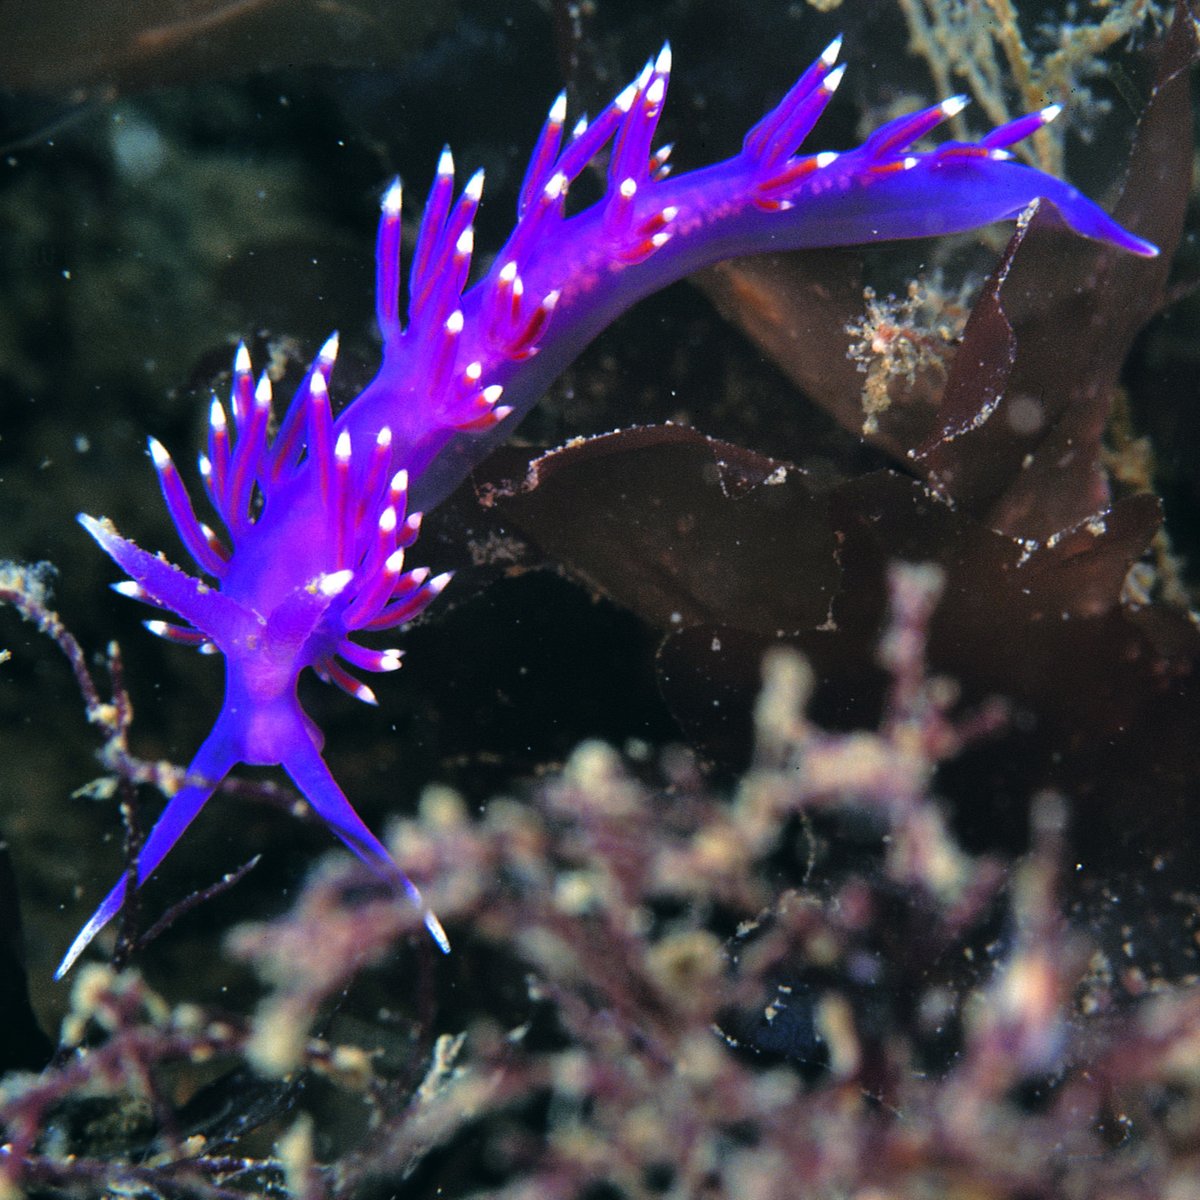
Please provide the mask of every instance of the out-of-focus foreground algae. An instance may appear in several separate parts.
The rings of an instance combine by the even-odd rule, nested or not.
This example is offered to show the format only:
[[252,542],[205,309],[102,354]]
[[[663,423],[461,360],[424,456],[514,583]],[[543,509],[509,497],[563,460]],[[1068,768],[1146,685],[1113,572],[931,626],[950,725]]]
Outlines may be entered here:
[[[754,763],[727,796],[712,793],[682,749],[633,769],[610,747],[590,742],[519,801],[500,797],[475,819],[453,791],[427,790],[417,817],[394,828],[390,846],[445,921],[456,946],[447,968],[419,950],[420,916],[340,854],[315,870],[287,915],[234,930],[225,951],[257,972],[264,992],[252,1016],[165,1002],[134,972],[91,964],[77,976],[57,1058],[41,1074],[11,1074],[0,1089],[1,1171],[5,1196],[65,1194],[226,1197],[238,1195],[580,1197],[1192,1196],[1200,1183],[1200,997],[1193,986],[1162,986],[1135,1000],[1114,962],[1067,919],[1060,901],[1065,806],[1054,794],[1035,798],[1031,851],[1016,864],[964,851],[930,786],[938,766],[1001,726],[1000,705],[951,717],[956,689],[925,671],[926,636],[943,580],[938,568],[897,565],[890,574],[890,618],[878,655],[890,682],[879,729],[831,735],[805,717],[812,677],[803,659],[784,649],[768,657],[756,712]],[[399,1053],[386,1011],[342,1023],[362,995],[376,999],[398,952],[409,962],[409,985],[433,1019]]]

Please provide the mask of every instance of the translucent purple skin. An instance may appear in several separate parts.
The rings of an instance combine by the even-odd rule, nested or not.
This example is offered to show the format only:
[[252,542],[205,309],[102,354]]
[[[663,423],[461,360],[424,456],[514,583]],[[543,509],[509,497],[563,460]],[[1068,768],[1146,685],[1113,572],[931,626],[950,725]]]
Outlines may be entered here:
[[[359,646],[351,633],[396,628],[423,610],[449,579],[403,569],[403,551],[416,537],[420,518],[404,516],[408,499],[425,508],[445,496],[531,408],[556,376],[600,330],[642,297],[706,265],[736,255],[947,234],[1013,218],[1041,197],[1073,231],[1141,256],[1157,253],[1069,185],[1013,160],[1006,149],[1058,115],[1056,106],[1002,126],[977,143],[946,142],[926,153],[911,145],[963,106],[961,97],[888,123],[853,152],[796,155],[837,86],[839,38],[805,73],[780,104],[750,131],[738,156],[670,180],[666,150],[651,149],[671,64],[667,48],[595,121],[563,136],[564,97],[557,99],[531,157],[513,233],[485,277],[465,292],[473,248],[472,224],[483,186],[477,173],[455,200],[451,156],[444,152],[424,213],[410,276],[407,326],[400,321],[400,186],[394,183],[384,198],[377,247],[377,315],[384,342],[383,364],[374,381],[333,420],[327,391],[337,340],[328,341],[300,386],[274,439],[268,437],[271,396],[265,377],[255,388],[246,351],[239,346],[229,409],[214,401],[202,477],[227,537],[200,523],[172,460],[154,439],[150,448],[164,496],[185,547],[211,584],[204,584],[118,535],[110,523],[80,516],[86,529],[129,576],[117,591],[178,615],[182,623],[146,622],[153,632],[226,658],[226,695],[220,715],[139,854],[135,885],[150,877],[228,771],[238,763],[281,765],[317,812],[354,853],[407,895],[444,951],[449,945],[437,919],[342,794],[321,757],[322,736],[300,708],[295,687],[304,667],[371,704],[374,694],[344,668],[394,671],[401,654]],[[608,182],[604,198],[571,216],[564,211],[568,186],[606,149]],[[60,978],[123,904],[129,881],[123,876],[81,931],[55,974]]]

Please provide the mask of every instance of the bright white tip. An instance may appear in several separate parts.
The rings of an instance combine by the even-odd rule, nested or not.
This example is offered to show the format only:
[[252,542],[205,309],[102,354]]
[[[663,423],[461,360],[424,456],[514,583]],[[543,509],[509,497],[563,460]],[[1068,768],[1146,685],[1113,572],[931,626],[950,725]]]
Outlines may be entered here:
[[210,406],[210,425],[215,432],[223,432],[227,426],[227,419],[222,405],[219,400],[214,398]]
[[519,301],[524,292],[524,284],[521,276],[518,274],[514,276],[512,283],[512,294],[514,299]]
[[615,107],[622,113],[627,113],[631,107],[638,90],[638,85],[636,81],[629,85],[615,98],[614,103]]
[[576,140],[584,134],[588,127],[588,121],[586,116],[581,116],[574,127],[571,134],[572,140]]
[[1010,151],[1002,148],[998,148],[989,151],[988,157],[994,161],[1009,161],[1013,160],[1014,156]]
[[544,194],[547,199],[552,201],[557,199],[565,193],[568,181],[566,175],[560,171],[551,176],[544,188]]
[[645,104],[652,109],[657,107],[662,103],[665,96],[665,79],[660,75],[656,75],[646,92]]
[[390,574],[397,576],[402,572],[404,560],[404,549],[397,549],[385,560],[385,571]]
[[498,424],[506,419],[513,411],[512,406],[500,406],[494,409],[493,414]]
[[827,94],[833,93],[839,86],[844,76],[846,69],[846,65],[842,64],[832,69],[822,82],[820,86]]
[[143,622],[144,627],[152,634],[159,637],[167,637],[169,634],[170,627],[165,621],[154,619],[150,619]]
[[453,576],[453,572],[444,572],[428,580],[427,588],[436,595],[443,591],[450,582]]
[[517,274],[518,267],[515,260],[510,260],[503,265],[499,272],[497,281],[510,286]]
[[382,449],[386,449],[390,447],[393,435],[390,427],[384,426],[379,431],[376,438],[376,446]]
[[565,120],[567,102],[567,98],[565,90],[559,93],[549,110],[548,119],[551,124],[561,126]]
[[839,155],[837,152],[826,151],[816,154],[816,167],[819,169],[825,169],[838,159]]
[[239,374],[245,374],[251,372],[251,362],[249,354],[244,342],[239,342],[238,346],[235,353],[234,368],[235,372]]
[[493,384],[483,389],[482,394],[483,400],[490,406],[494,406],[504,391],[502,385],[497,384]]
[[196,647],[198,653],[207,656],[216,656],[219,652],[218,648],[214,643],[205,641]]
[[819,60],[827,67],[832,67],[836,62],[840,54],[843,42],[843,37],[840,33],[831,42],[822,53]]
[[472,384],[477,383],[482,374],[482,362],[477,360],[468,364],[464,371],[464,378],[468,384]]
[[484,185],[485,175],[484,169],[480,168],[474,172],[468,181],[464,190],[464,194],[469,201],[478,203],[481,197]]
[[356,682],[353,694],[360,701],[373,706],[378,706],[378,701],[376,696],[372,689],[364,683]]
[[255,390],[255,401],[257,406],[261,408],[266,408],[271,405],[273,395],[272,386],[269,378],[265,372],[260,377]]
[[427,930],[444,954],[449,954],[451,949],[448,938],[439,920],[433,912],[427,910],[424,914],[424,923]]
[[401,469],[395,473],[391,481],[390,489],[393,493],[400,494],[406,493],[408,488],[408,473],[406,469]]
[[339,348],[339,334],[335,330],[322,346],[317,357],[318,365],[329,366],[336,360]]
[[460,235],[455,246],[456,254],[461,257],[468,257],[473,253],[474,245],[474,235],[472,226],[468,226]]
[[672,221],[678,216],[679,210],[678,206],[665,206],[660,212],[660,217],[663,221],[668,223]]
[[651,237],[651,243],[656,250],[664,245],[671,239],[672,235],[669,231],[660,231]]
[[165,469],[171,465],[170,456],[163,445],[151,435],[148,439],[148,449],[155,467],[160,471]]
[[219,540],[215,532],[210,526],[205,523],[201,522],[200,525],[201,530],[210,545],[217,543]]
[[1045,107],[1041,110],[1040,115],[1044,123],[1049,123],[1058,117],[1061,113],[1063,109],[1062,104],[1055,103]]
[[397,217],[401,214],[402,200],[402,185],[398,176],[389,186],[382,197],[381,208],[383,212],[389,218]]
[[560,290],[555,289],[545,295],[541,302],[541,308],[548,312],[553,310],[556,306],[560,298],[561,294]]
[[969,102],[969,97],[960,94],[949,98],[941,102],[939,106],[944,116],[950,118],[958,115],[966,107]]
[[396,529],[398,521],[397,509],[393,506],[388,506],[381,514],[378,523],[378,528],[380,533],[386,535],[391,534]]
[[329,597],[337,596],[347,587],[353,578],[354,574],[352,570],[347,569],[323,575],[318,579],[318,588],[322,595]]
[[640,92],[645,89],[651,77],[653,70],[653,60],[647,60],[636,81],[637,90]]
[[320,371],[314,371],[311,377],[310,384],[310,391],[313,398],[322,399],[327,399],[328,395],[328,387],[325,379],[323,375]]
[[342,463],[349,463],[351,456],[351,440],[348,431],[344,430],[339,435],[336,442],[334,453],[337,460]]
[[437,166],[437,175],[444,177],[449,177],[454,175],[454,163],[452,154],[449,146],[445,146],[440,154]]
[[377,669],[381,672],[391,672],[400,669],[402,664],[402,652],[398,649],[388,649],[381,652],[377,664]]
[[203,479],[207,480],[211,479],[213,471],[211,462],[205,454],[199,454],[197,462],[199,471]]
[[637,187],[636,181],[632,177],[628,177],[620,182],[618,189],[619,193],[624,200],[630,200],[636,195]]
[[140,584],[132,580],[125,580],[111,584],[112,590],[122,596],[131,599],[141,599],[145,594],[144,590]]
[[461,309],[457,309],[450,314],[444,325],[445,332],[451,336],[456,337],[462,333],[464,326],[464,315]]
[[905,171],[917,167],[919,159],[914,156],[907,156],[902,161],[902,167]]
[[669,41],[664,43],[655,62],[654,71],[661,76],[665,76],[670,73],[672,66],[672,53]]

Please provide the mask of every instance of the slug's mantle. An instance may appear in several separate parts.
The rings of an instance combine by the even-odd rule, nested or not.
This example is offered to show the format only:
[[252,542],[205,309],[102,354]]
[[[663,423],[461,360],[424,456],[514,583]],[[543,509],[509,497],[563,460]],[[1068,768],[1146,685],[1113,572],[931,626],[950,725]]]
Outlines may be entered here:
[[[838,38],[747,136],[737,156],[672,179],[668,148],[652,146],[672,63],[666,47],[592,123],[581,121],[565,136],[566,95],[558,96],[537,141],[522,185],[515,229],[485,276],[467,290],[483,173],[473,175],[456,198],[452,155],[443,151],[420,226],[408,286],[407,322],[400,317],[401,187],[397,180],[384,194],[376,251],[376,309],[384,356],[376,379],[334,419],[328,395],[337,337],[322,348],[271,438],[272,395],[265,376],[255,386],[246,348],[237,348],[229,407],[214,399],[200,475],[222,531],[201,522],[169,453],[152,438],[150,452],[171,517],[205,584],[120,536],[110,522],[81,515],[83,526],[129,576],[116,590],[181,618],[146,622],[152,633],[225,657],[227,687],[220,715],[137,857],[136,886],[153,873],[228,771],[238,763],[281,765],[337,837],[420,908],[433,939],[449,949],[441,925],[343,795],[321,757],[322,736],[299,706],[295,685],[306,667],[370,704],[375,695],[346,668],[387,673],[400,667],[400,650],[366,648],[355,635],[397,628],[415,616],[445,587],[449,577],[405,568],[405,553],[418,534],[420,517],[407,513],[410,494],[420,508],[437,502],[522,418],[554,378],[601,329],[640,298],[708,264],[747,253],[939,235],[1014,218],[1039,197],[1075,232],[1140,256],[1158,253],[1068,184],[1015,161],[1006,149],[1057,116],[1058,105],[1018,119],[971,143],[947,141],[926,152],[913,144],[964,107],[962,96],[887,123],[853,151],[797,153],[842,79]],[[56,972],[60,978],[124,903],[129,880],[123,876],[80,932]],[[607,152],[607,183],[601,199],[575,213],[566,208],[571,183]]]

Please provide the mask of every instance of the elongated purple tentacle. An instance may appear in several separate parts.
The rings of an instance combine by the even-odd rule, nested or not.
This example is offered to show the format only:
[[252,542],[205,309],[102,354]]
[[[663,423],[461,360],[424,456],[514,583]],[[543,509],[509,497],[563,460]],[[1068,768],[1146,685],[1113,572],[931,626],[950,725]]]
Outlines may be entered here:
[[367,827],[341,791],[324,761],[310,740],[306,738],[297,738],[280,764],[326,824],[357,857],[386,881],[398,885],[415,907],[422,912],[426,928],[442,950],[449,953],[449,941],[438,919],[426,906],[418,889],[399,868],[384,846]]
[[141,589],[138,599],[146,599],[183,617],[226,652],[235,638],[252,630],[259,623],[255,616],[229,597],[205,585],[159,557],[148,553],[120,535],[109,522],[81,514],[78,521]]
[[181,540],[201,571],[220,579],[225,573],[226,561],[211,545],[207,530],[197,518],[191,501],[170,455],[158,440],[150,437],[148,444],[151,457],[160,482],[163,497]]
[[[138,856],[136,886],[140,887],[154,872],[211,796],[214,789],[239,760],[232,721],[223,713],[193,759],[186,774],[190,782],[170,800],[153,827]],[[55,979],[61,979],[94,938],[112,919],[124,904],[127,894],[128,876],[123,875],[78,934],[55,972]]]
[[401,224],[402,190],[400,180],[396,178],[388,188],[383,198],[376,250],[376,319],[385,344],[396,339],[401,333],[399,302],[401,259]]

